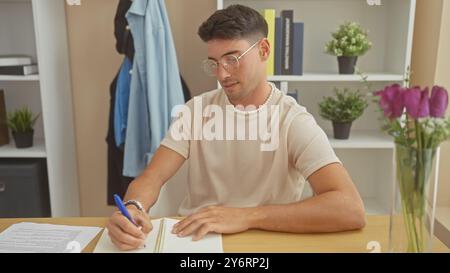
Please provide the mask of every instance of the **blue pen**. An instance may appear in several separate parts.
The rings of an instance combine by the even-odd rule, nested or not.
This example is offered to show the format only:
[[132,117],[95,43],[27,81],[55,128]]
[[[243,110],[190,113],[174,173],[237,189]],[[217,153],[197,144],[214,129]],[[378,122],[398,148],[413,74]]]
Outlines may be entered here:
[[114,199],[117,206],[123,215],[129,220],[136,226],[138,225],[136,223],[129,213],[126,207],[124,206],[122,201],[120,197],[116,194],[114,194]]

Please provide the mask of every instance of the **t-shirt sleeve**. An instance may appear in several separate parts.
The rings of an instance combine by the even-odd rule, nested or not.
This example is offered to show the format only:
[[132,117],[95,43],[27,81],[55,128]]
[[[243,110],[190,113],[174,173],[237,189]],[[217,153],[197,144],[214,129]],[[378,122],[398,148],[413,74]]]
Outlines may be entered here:
[[190,110],[192,106],[192,101],[190,101],[179,108],[179,112],[173,120],[166,134],[164,139],[161,141],[160,145],[164,146],[178,153],[186,159],[190,158],[189,157],[190,145],[190,135],[192,116],[192,111]]
[[316,171],[323,167],[332,163],[342,163],[336,155],[324,131],[320,128],[311,114],[304,112],[296,115],[292,121],[288,129],[287,139],[289,156],[295,167],[302,175],[306,179]]
[[176,152],[182,156],[186,159],[190,158],[189,157],[189,141],[187,140],[176,140],[172,137],[170,133],[170,128],[163,140],[162,140],[160,145],[164,146]]

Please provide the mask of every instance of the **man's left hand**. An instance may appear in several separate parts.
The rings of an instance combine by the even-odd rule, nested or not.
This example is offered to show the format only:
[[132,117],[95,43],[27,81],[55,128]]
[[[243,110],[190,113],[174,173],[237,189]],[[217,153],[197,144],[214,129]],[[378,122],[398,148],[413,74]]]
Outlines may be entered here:
[[201,209],[197,212],[187,217],[176,224],[174,226],[172,233],[176,234],[180,237],[183,237],[193,235],[193,241],[199,240],[205,236],[208,232],[221,233],[236,233],[248,230],[250,227],[249,212],[252,208],[235,208],[216,206],[210,206]]

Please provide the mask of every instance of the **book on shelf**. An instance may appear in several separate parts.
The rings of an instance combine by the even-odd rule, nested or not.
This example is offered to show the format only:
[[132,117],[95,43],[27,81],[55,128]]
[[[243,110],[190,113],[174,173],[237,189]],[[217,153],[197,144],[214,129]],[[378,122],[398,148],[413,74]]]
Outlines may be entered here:
[[293,10],[282,10],[280,17],[275,17],[275,41],[272,46],[272,52],[274,56],[274,75],[303,75],[304,45],[304,22],[297,22],[293,21],[294,15]]
[[274,55],[274,71],[275,75],[281,75],[281,61],[282,55],[281,51],[282,43],[282,24],[281,19],[280,17],[276,17],[275,22],[275,42],[273,46],[274,46],[274,50],[272,50],[272,51]]
[[302,22],[294,22],[294,28],[293,33],[294,31],[293,38],[294,36],[293,49],[293,75],[303,75],[303,50],[304,28],[304,23]]
[[27,65],[31,65],[32,63],[31,57],[22,55],[0,55],[0,67],[7,66],[12,66]]
[[5,66],[0,66],[0,75],[23,75],[21,76],[28,75],[37,74],[38,72],[38,67],[35,63],[31,65],[25,65]]
[[4,145],[9,143],[9,137],[7,124],[7,120],[6,107],[4,91],[0,89],[0,146]]
[[[269,42],[270,46],[274,47],[273,46],[275,42],[275,9],[264,9],[263,11],[263,15],[267,23],[268,27],[268,34],[267,38]],[[274,55],[275,54],[271,53],[268,58],[267,63],[267,76],[274,75]]]
[[282,45],[281,52],[282,56],[281,61],[282,64],[281,69],[281,75],[292,75],[293,71],[293,31],[293,10],[281,10],[282,32]]

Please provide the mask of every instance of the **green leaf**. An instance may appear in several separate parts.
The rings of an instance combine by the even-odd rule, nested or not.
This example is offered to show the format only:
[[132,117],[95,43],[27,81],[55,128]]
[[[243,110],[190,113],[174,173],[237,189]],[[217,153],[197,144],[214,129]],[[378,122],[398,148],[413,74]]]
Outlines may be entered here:
[[335,95],[334,97],[325,97],[319,104],[319,114],[325,119],[333,121],[344,122],[351,122],[355,120],[360,117],[363,113],[368,104],[363,94],[359,90],[351,91],[347,88],[342,91],[336,88],[334,89]]
[[7,123],[8,127],[11,128],[12,131],[17,132],[28,132],[32,131],[35,124],[40,114],[37,114],[37,115],[33,117],[33,112],[26,107],[22,107],[24,108],[16,110],[13,112],[8,114]]
[[358,23],[354,22],[346,22],[340,26],[336,31],[331,34],[332,38],[325,46],[325,52],[332,55],[341,56],[359,56],[363,55],[372,47],[372,43],[368,39],[368,32],[361,27]]

